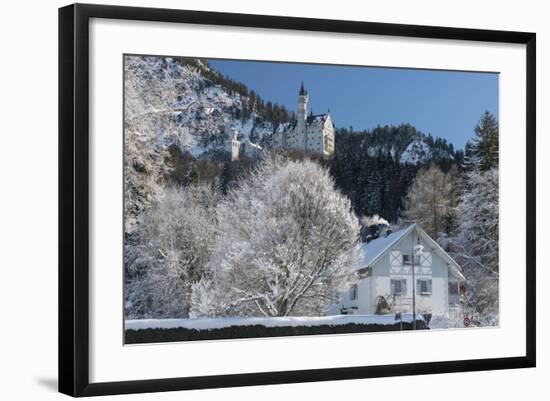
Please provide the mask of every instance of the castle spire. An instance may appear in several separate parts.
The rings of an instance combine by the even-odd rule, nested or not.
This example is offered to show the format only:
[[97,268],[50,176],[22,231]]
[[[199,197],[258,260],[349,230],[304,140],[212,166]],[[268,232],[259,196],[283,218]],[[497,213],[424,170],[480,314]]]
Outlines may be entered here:
[[301,86],[299,94],[301,96],[303,96],[307,94],[306,90],[305,92],[303,81],[301,82]]

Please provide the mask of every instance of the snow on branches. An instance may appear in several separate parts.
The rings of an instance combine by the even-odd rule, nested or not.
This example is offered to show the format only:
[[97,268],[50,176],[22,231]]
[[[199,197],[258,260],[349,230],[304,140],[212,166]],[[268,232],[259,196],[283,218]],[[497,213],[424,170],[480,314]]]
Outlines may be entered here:
[[216,187],[205,185],[199,185],[185,188],[166,188],[161,197],[145,215],[135,234],[137,238],[137,244],[128,245],[126,252],[128,281],[126,290],[127,306],[127,315],[136,318],[187,317],[193,283],[199,281],[202,276],[207,263],[215,229],[214,209],[219,199],[219,193]]
[[484,326],[498,324],[499,308],[499,257],[499,203],[498,170],[492,169],[484,172],[477,170],[467,173],[467,190],[463,193],[459,207],[459,226],[458,235],[454,243],[454,255],[462,266],[467,282],[467,292],[465,298],[465,312],[473,314],[477,324]]
[[435,238],[441,232],[447,231],[449,221],[455,213],[456,199],[454,192],[457,186],[457,179],[452,171],[446,174],[438,167],[434,163],[428,168],[424,168],[419,170],[407,194],[405,201],[406,208],[403,214],[404,220],[408,223],[416,223],[422,226],[425,231],[431,236]]
[[205,283],[196,286],[197,291],[192,308],[192,316],[257,316],[322,315],[336,290],[347,286],[356,279],[354,272],[360,260],[360,251],[358,246],[359,224],[351,209],[350,201],[334,189],[334,183],[327,171],[312,161],[291,161],[279,159],[269,159],[227,196],[217,208],[217,233],[205,276]]
[[125,143],[125,231],[132,232],[136,227],[138,217],[142,211],[150,207],[163,188],[163,177],[170,170],[170,166],[165,162],[168,146],[175,143],[181,150],[189,149],[194,143],[193,138],[189,133],[178,121],[178,115],[185,107],[177,103],[178,86],[182,81],[180,66],[169,59],[135,56],[124,56],[124,121]]

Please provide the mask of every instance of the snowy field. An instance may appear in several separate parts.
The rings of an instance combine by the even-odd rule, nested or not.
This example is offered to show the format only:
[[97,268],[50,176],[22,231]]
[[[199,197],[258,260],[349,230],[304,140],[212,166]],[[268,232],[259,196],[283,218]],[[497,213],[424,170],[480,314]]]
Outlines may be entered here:
[[[312,327],[325,325],[330,326],[336,326],[352,324],[361,325],[394,325],[401,321],[396,319],[392,313],[387,315],[340,315],[317,317],[272,317],[268,318],[260,317],[209,318],[197,319],[152,319],[126,320],[125,325],[125,330],[162,329],[172,329],[179,328],[199,330],[208,330],[225,328],[235,326],[256,326],[258,325],[268,327]],[[401,322],[411,323],[413,319],[412,314],[403,314]],[[417,315],[417,321],[423,321],[422,315]]]

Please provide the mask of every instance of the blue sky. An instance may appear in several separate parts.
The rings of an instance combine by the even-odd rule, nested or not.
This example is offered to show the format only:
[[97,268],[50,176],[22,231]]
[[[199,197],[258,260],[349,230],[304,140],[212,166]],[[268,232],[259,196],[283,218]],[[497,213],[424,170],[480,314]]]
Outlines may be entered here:
[[212,66],[225,75],[242,82],[255,91],[265,100],[282,104],[290,110],[295,110],[298,91],[302,80],[309,93],[309,106],[315,114],[330,110],[336,127],[353,126],[354,130],[370,129],[379,125],[397,125],[403,123],[410,123],[422,132],[445,138],[457,148],[463,148],[467,140],[473,136],[473,129],[485,109],[498,116],[498,73],[458,72],[370,67],[355,67],[323,65],[221,60],[208,60]]

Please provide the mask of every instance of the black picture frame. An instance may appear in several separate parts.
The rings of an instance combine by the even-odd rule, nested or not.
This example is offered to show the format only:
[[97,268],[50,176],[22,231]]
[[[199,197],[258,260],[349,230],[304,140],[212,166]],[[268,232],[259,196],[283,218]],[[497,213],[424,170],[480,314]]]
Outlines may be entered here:
[[[164,9],[78,4],[59,8],[59,295],[59,391],[72,396],[87,396],[273,384],[351,379],[534,367],[536,363],[536,300],[535,286],[536,274],[536,200],[535,161],[536,81],[536,34],[532,33],[333,20]],[[95,383],[89,382],[89,268],[88,264],[89,248],[89,131],[89,99],[89,22],[91,18],[150,21],[311,31],[509,43],[526,44],[526,149],[527,153],[526,180],[526,263],[528,267],[526,275],[526,352],[524,356],[515,357],[388,365],[254,373]]]

